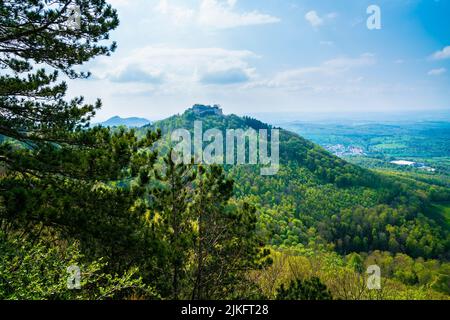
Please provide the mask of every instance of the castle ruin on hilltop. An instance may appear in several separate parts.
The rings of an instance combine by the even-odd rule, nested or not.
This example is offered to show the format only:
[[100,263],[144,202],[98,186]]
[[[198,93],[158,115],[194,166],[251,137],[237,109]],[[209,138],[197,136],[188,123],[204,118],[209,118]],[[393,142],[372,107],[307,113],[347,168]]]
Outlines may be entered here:
[[196,104],[189,110],[192,110],[195,114],[200,116],[209,115],[223,115],[223,110],[222,112],[221,106],[216,104],[212,106],[208,105],[204,105]]

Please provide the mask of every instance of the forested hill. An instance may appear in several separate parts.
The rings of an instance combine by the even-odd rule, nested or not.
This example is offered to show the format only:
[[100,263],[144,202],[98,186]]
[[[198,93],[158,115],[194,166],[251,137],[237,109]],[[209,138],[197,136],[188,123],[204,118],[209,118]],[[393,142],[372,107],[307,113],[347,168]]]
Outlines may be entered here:
[[[369,252],[376,250],[405,253],[413,257],[438,258],[448,259],[450,238],[448,228],[439,224],[431,218],[429,206],[434,194],[443,194],[448,198],[448,191],[441,187],[424,183],[414,183],[395,177],[389,177],[351,164],[331,154],[322,148],[292,132],[280,129],[280,169],[277,175],[269,176],[262,176],[258,166],[250,165],[229,166],[227,170],[235,182],[235,197],[248,199],[259,208],[259,232],[265,235],[268,244],[282,248],[301,248],[312,245],[329,249],[333,249],[342,254],[353,252]],[[201,119],[204,133],[207,129],[216,128],[224,132],[228,129],[270,128],[270,126],[255,119],[233,115],[225,115],[216,111],[196,112],[192,107],[180,115],[176,115],[140,129],[142,133],[150,129],[161,129],[163,136],[162,150],[166,150],[172,130],[183,128],[193,132],[194,122]]]
[[[283,165],[295,165],[307,168],[311,174],[311,178],[316,178],[318,182],[330,182],[342,187],[355,185],[370,186],[374,186],[381,183],[380,176],[362,168],[351,164],[331,154],[321,147],[303,138],[297,134],[280,128],[276,128],[280,130],[280,163]],[[200,114],[196,113],[192,109],[188,109],[181,115],[176,115],[169,118],[144,127],[144,131],[149,128],[153,129],[160,128],[164,137],[177,129],[181,128],[193,131],[195,121],[202,121],[203,132],[212,128],[216,128],[224,132],[224,137],[226,129],[245,129],[252,128],[256,130],[263,129],[271,129],[270,125],[248,117],[240,117],[233,114],[229,115],[216,114],[212,113]]]
[[118,116],[115,116],[111,118],[104,122],[100,123],[101,126],[109,127],[113,127],[124,126],[131,128],[138,128],[147,125],[151,123],[152,122],[144,118],[134,117],[126,118],[122,118]]

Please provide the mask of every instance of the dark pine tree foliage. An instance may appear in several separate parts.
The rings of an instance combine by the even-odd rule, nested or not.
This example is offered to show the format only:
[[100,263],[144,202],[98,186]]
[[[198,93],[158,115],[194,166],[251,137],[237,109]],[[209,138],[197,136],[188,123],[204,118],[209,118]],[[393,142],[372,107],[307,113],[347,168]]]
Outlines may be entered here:
[[283,284],[277,291],[277,299],[280,300],[331,300],[333,299],[331,294],[325,285],[317,277],[313,277],[310,279],[292,281],[286,289]]

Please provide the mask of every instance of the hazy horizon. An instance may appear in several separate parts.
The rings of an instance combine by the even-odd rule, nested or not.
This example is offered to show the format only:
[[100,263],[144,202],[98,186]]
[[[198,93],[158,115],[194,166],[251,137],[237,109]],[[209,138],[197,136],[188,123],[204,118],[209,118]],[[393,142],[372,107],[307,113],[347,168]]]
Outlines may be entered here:
[[[391,122],[395,123],[406,122],[439,121],[450,122],[450,110],[429,110],[425,111],[421,110],[417,111],[368,112],[336,112],[332,113],[326,112],[290,112],[286,111],[274,112],[247,112],[237,113],[227,112],[227,108],[221,106],[225,115],[235,114],[239,116],[249,116],[273,125],[278,125],[298,122],[327,123],[346,123],[350,122],[357,123],[369,122],[387,123]],[[130,116],[114,115],[106,119],[94,119],[93,124],[102,123],[115,117],[119,117],[123,119],[134,118],[143,118],[152,122],[163,120],[173,115],[181,114],[192,106],[187,106],[179,111],[166,117],[154,118],[146,116]]]

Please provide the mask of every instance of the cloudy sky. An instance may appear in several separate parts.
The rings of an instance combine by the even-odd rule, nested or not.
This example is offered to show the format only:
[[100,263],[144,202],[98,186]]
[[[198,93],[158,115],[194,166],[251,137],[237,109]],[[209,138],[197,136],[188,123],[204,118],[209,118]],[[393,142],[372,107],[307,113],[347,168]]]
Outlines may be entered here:
[[[450,1],[443,0],[179,0],[109,0],[119,12],[121,24],[111,35],[118,43],[118,50],[110,57],[98,58],[84,66],[94,74],[91,79],[70,81],[70,95],[84,95],[90,102],[99,96],[105,104],[97,120],[103,120],[113,115],[128,116],[140,116],[155,120],[180,112],[195,103],[220,104],[226,113],[249,114],[264,112],[320,112],[333,114],[347,112],[390,112],[421,110],[450,110]],[[381,10],[381,30],[368,30],[366,22],[369,16],[366,11],[370,4],[377,4]]]

